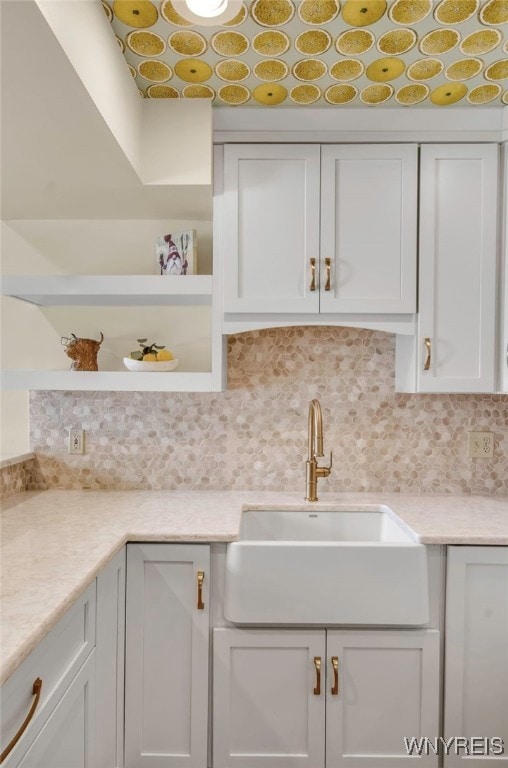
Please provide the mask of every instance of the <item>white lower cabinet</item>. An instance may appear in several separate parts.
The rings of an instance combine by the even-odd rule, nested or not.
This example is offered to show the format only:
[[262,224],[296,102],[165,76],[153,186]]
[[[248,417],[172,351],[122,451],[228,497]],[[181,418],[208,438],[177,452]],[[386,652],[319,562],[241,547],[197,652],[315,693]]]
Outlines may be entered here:
[[210,551],[207,545],[151,544],[129,544],[127,555],[125,722],[125,768],[207,768],[209,610]]
[[213,768],[254,768],[259,765],[274,768],[317,768],[325,763],[325,671],[326,637],[324,631],[215,629],[214,633]]
[[[448,547],[446,611],[444,731],[447,740],[459,737],[468,742],[451,742],[450,753],[444,757],[445,768],[462,765],[472,768],[489,765],[508,766],[508,547],[453,547]],[[499,745],[494,739],[504,741],[504,753],[500,754]]]
[[89,657],[67,690],[21,761],[17,764],[18,768],[96,768],[95,753],[95,720],[94,716],[95,696],[95,650]]
[[123,768],[124,717],[124,680],[125,606],[126,548],[123,548],[97,577],[96,666],[96,705],[95,709],[96,729],[96,756],[94,768]]
[[[405,739],[438,736],[439,729],[439,632],[435,630],[312,630],[308,631],[265,629],[261,630],[214,629],[213,768],[293,768],[297,766],[317,768],[368,768],[413,765],[415,758],[407,755]],[[420,763],[438,766],[437,756],[419,757]]]

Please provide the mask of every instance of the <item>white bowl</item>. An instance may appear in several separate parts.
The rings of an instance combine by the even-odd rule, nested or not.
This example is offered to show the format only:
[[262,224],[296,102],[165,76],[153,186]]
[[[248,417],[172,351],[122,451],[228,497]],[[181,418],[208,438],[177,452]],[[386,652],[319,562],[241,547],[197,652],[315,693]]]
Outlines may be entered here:
[[124,356],[123,361],[125,366],[128,370],[136,372],[168,372],[176,369],[179,361],[177,358],[170,361],[166,361],[152,362],[132,359]]

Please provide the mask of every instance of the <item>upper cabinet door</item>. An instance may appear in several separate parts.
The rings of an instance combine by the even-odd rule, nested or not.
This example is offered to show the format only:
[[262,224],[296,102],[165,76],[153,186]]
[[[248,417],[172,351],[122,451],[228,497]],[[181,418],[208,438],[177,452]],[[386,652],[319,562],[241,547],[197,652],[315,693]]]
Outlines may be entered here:
[[417,184],[417,145],[339,145],[321,147],[321,312],[402,313],[416,312]]
[[223,212],[224,264],[224,312],[258,313],[319,312],[319,182],[320,146],[302,145],[228,145],[224,151],[224,191]]
[[419,314],[417,355],[418,392],[491,392],[495,390],[495,351],[497,240],[498,145],[465,144],[461,145],[427,145],[421,149],[420,251]]

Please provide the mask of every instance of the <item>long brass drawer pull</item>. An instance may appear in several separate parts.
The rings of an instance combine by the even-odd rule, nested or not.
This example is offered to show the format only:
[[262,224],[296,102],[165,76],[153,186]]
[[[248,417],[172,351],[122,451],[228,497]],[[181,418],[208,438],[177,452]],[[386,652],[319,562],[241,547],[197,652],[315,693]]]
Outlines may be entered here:
[[310,258],[311,276],[310,289],[313,293],[316,289],[316,259],[314,258]]
[[316,656],[318,657],[314,657],[314,664],[316,672],[316,684],[313,690],[314,695],[321,695],[321,657]]
[[40,699],[42,687],[42,680],[38,678],[34,681],[33,686],[32,695],[35,697],[28,713],[24,721],[4,751],[0,754],[0,763],[4,762],[7,757],[18,742],[26,730],[38,706]]
[[203,610],[205,607],[203,600],[203,596],[202,592],[205,575],[204,571],[198,569],[197,576],[198,593],[197,602],[197,610]]
[[333,667],[334,680],[333,685],[331,689],[331,695],[335,695],[335,696],[339,694],[339,681],[338,670],[339,664],[338,657],[335,656],[331,657],[332,669]]
[[424,371],[426,371],[430,370],[431,362],[431,341],[430,337],[425,337],[424,341],[426,348],[427,353],[426,360],[424,366]]
[[331,259],[327,257],[325,260],[326,274],[326,278],[325,289],[324,290],[329,292],[331,289]]

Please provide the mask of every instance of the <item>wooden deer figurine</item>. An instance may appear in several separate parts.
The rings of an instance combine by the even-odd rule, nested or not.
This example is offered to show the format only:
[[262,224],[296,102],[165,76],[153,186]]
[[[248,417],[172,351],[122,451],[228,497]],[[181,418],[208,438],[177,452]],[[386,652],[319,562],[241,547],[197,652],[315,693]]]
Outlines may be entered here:
[[68,357],[73,361],[71,365],[71,370],[80,371],[98,371],[97,355],[104,338],[102,331],[99,342],[93,339],[78,338],[75,334],[71,334],[71,338],[62,338],[62,343],[66,348],[65,350]]

